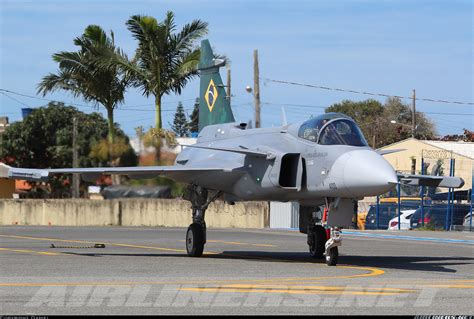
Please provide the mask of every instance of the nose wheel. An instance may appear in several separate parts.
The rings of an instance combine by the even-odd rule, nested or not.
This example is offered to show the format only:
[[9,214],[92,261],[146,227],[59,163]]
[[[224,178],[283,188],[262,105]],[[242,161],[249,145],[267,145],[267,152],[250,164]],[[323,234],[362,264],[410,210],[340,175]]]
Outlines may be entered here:
[[325,257],[326,261],[326,264],[329,266],[334,266],[337,264],[338,258],[338,247],[332,247],[328,252]]
[[326,264],[329,266],[334,266],[337,264],[338,258],[338,246],[341,246],[342,242],[342,237],[339,228],[335,227],[332,227],[330,233],[330,237],[326,243],[325,246],[325,254]]

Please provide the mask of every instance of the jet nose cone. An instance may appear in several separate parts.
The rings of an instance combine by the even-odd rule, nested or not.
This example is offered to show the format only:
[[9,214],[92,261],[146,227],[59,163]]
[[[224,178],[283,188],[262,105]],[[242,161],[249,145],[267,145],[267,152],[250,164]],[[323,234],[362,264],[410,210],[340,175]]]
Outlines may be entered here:
[[359,150],[348,153],[351,154],[344,167],[344,174],[343,178],[344,184],[348,191],[355,196],[359,197],[364,196],[373,196],[382,194],[388,192],[397,184],[398,180],[395,172],[391,165],[380,155],[371,150]]

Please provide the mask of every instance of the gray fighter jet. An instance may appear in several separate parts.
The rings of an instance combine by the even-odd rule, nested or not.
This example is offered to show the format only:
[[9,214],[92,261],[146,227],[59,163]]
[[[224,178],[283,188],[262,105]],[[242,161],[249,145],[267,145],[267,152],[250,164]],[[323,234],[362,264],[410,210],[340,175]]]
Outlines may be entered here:
[[[208,40],[201,43],[200,84],[199,134],[197,144],[184,148],[172,166],[120,167],[45,169],[14,168],[4,165],[0,166],[0,177],[38,181],[47,181],[49,176],[57,174],[80,173],[83,179],[93,181],[103,174],[121,174],[136,178],[148,178],[160,175],[189,185],[185,198],[191,202],[193,223],[189,226],[186,236],[186,247],[189,256],[201,256],[206,242],[205,212],[209,204],[220,197],[231,204],[237,201],[296,201],[300,203],[302,212],[309,221],[309,226],[301,231],[307,234],[310,253],[316,258],[326,258],[327,265],[336,265],[338,256],[338,248],[342,240],[339,228],[351,226],[355,201],[364,197],[382,194],[392,190],[399,182],[421,185],[458,188],[465,182],[460,178],[452,177],[413,175],[397,175],[389,163],[377,152],[370,148],[357,124],[350,118],[342,114],[330,113],[318,116],[304,122],[268,128],[248,129],[245,123],[236,123],[218,69],[225,64],[223,60],[215,59]],[[323,219],[318,212],[321,206],[327,207],[327,218]],[[330,229],[328,236],[325,229]]]

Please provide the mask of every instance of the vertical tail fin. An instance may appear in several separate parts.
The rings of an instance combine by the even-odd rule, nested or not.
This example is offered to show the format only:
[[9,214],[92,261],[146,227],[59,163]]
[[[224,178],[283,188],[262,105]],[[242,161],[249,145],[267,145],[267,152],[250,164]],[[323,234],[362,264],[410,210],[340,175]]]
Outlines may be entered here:
[[203,127],[209,125],[233,122],[235,121],[230,105],[229,101],[226,97],[226,92],[219,72],[219,68],[225,65],[225,60],[215,59],[208,39],[201,42],[201,55],[199,65],[198,67],[200,72],[200,90],[199,113],[199,131],[201,131]]

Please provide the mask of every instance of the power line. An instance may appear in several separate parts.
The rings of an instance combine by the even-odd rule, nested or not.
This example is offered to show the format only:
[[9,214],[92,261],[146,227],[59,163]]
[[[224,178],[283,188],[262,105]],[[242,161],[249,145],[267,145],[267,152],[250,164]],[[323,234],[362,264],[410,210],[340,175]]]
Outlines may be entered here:
[[[92,106],[75,103],[66,102],[62,101],[54,100],[43,98],[38,97],[25,94],[5,89],[0,88],[0,93],[6,94],[4,93],[6,92],[7,93],[14,94],[19,96],[26,97],[31,99],[35,99],[44,101],[53,102],[63,102],[63,103],[75,106],[83,107],[87,107],[92,108]],[[15,100],[21,104],[26,105],[18,100]]]
[[[5,93],[13,94],[16,95],[28,98],[33,99],[50,102],[62,102],[62,103],[74,106],[83,107],[94,108],[95,106],[88,105],[71,102],[67,102],[58,100],[48,99],[17,92],[6,89],[0,88],[0,93],[1,93],[21,104],[25,106],[30,107],[24,103],[18,100],[13,98]],[[155,106],[155,104],[141,104],[139,105],[130,105],[118,106],[121,108],[125,107],[130,108],[150,106]],[[172,104],[181,102],[194,101],[195,101],[194,97],[193,99],[188,99],[177,101],[170,101],[162,102],[162,104]]]
[[[88,105],[67,102],[42,98],[0,88],[0,93],[10,99],[26,107],[31,107],[31,106],[11,96],[11,94],[38,100],[53,102],[62,102],[66,104],[89,108],[93,108],[92,106]],[[293,112],[297,113],[300,115],[309,115],[311,114],[295,111],[302,108],[312,108],[325,109],[326,106],[316,105],[285,103],[263,102],[261,104],[268,105],[281,106],[289,108]],[[154,104],[142,104],[140,105],[128,105],[119,107],[120,110],[143,112],[151,112],[156,111],[153,109],[139,109],[135,107],[144,106],[154,106]],[[337,89],[326,87],[318,87],[319,88],[355,93],[377,95],[390,97],[409,98],[407,97],[395,96],[391,95],[379,94],[349,90]],[[472,116],[472,114],[464,113],[431,112],[423,112],[423,113],[432,115],[455,116]],[[162,102],[162,104],[167,104],[178,103],[184,101],[193,101],[196,99],[185,99],[187,100]],[[251,101],[246,103],[233,104],[232,107],[242,107],[246,105],[252,105]],[[162,109],[161,111],[165,113],[174,112],[174,109]],[[286,84],[305,85],[303,86],[317,87],[316,86],[302,84],[290,82]],[[264,80],[281,83],[285,83],[285,81],[281,81],[266,79]],[[465,104],[474,104],[472,103],[454,102],[452,103]],[[185,111],[190,111],[194,108],[186,108]],[[421,99],[417,98],[417,100],[427,100],[431,101],[431,99]],[[135,118],[133,121],[138,121]],[[439,117],[438,120],[442,120]],[[145,119],[137,119],[141,120]]]
[[473,121],[470,119],[465,119],[467,118],[461,119],[450,119],[435,117],[433,118],[437,121],[441,121],[449,123],[461,125],[465,124],[467,123],[462,121],[464,120],[469,120]]
[[470,113],[472,114],[464,113],[451,113],[429,112],[423,112],[423,113],[435,115],[447,115],[462,116],[466,115],[469,116],[473,116],[474,114]]
[[[264,78],[264,82],[272,82],[276,83],[307,87],[333,91],[346,92],[350,93],[368,95],[372,96],[389,97],[393,97],[403,99],[408,99],[413,100],[413,97],[408,97],[396,95],[392,95],[381,93],[377,93],[361,91],[346,89],[338,88],[334,88],[325,86],[306,84],[294,82],[278,80],[268,79],[270,78]],[[474,105],[474,102],[465,102],[442,100],[438,99],[422,98],[417,98],[414,100],[423,101],[441,103],[453,104],[468,105]]]
[[[163,102],[160,104],[172,104],[182,102],[195,101],[195,98],[191,98],[193,99],[188,99],[176,101],[169,101]],[[151,106],[155,106],[155,104],[152,103],[150,104],[131,105],[127,105],[124,107],[131,108],[140,107]]]
[[280,103],[266,102],[261,103],[263,104],[270,105],[287,106],[292,106],[304,108],[320,108],[324,109],[327,108],[326,106],[312,105],[299,104],[285,103]]
[[[320,108],[324,109],[329,107],[327,107],[318,105],[305,105],[299,104],[283,103],[263,102],[262,103],[262,104],[269,105],[281,106],[286,107],[290,107],[311,108]],[[471,113],[458,113],[438,112],[428,112],[420,111],[421,113],[437,115],[459,116],[473,116],[473,114]]]
[[4,92],[0,91],[0,95],[1,94],[11,99],[12,100],[18,102],[16,103],[20,103],[20,104],[29,108],[30,106],[10,96]]
[[[134,111],[143,112],[154,112],[157,110],[153,109],[139,109],[123,107],[121,107],[117,109],[120,110]],[[174,112],[177,110],[173,109],[161,109],[161,112]],[[193,108],[187,108],[183,110],[185,110],[190,111],[188,110],[193,110]]]

